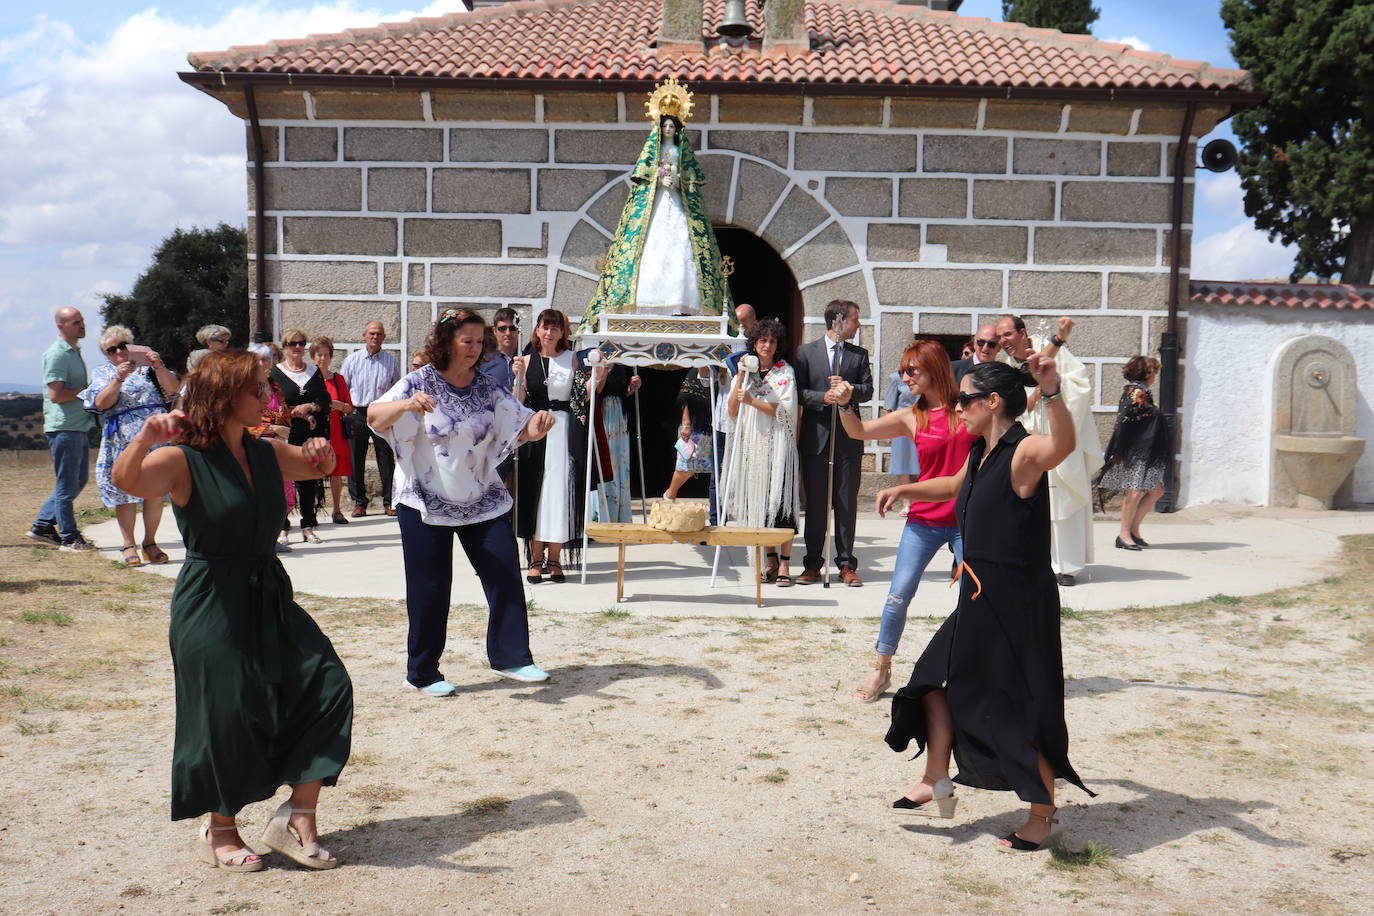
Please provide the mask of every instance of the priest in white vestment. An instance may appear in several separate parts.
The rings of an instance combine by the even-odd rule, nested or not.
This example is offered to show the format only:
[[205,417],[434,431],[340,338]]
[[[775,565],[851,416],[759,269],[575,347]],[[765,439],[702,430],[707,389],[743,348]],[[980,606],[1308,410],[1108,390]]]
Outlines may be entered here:
[[[1048,473],[1052,532],[1051,563],[1060,585],[1074,585],[1077,576],[1093,559],[1092,522],[1092,479],[1103,463],[1101,445],[1091,413],[1092,391],[1089,371],[1065,346],[1075,324],[1071,318],[1058,318],[1058,331],[1047,340],[1027,333],[1024,321],[1018,316],[1008,316],[998,322],[997,331],[1004,352],[1001,358],[1015,365],[1022,366],[1033,352],[1054,357],[1061,384],[1061,396],[1074,421],[1077,441],[1075,452]],[[1030,434],[1049,434],[1048,419],[1037,388],[1029,393],[1027,409],[1019,420]]]

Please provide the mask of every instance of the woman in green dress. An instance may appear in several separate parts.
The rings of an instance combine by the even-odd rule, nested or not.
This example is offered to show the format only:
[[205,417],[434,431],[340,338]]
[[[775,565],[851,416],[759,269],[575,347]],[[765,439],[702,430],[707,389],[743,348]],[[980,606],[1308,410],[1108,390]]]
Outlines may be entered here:
[[[272,797],[283,783],[291,786],[291,794],[268,823],[262,844],[310,869],[333,868],[338,861],[316,842],[315,806],[322,785],[334,785],[349,755],[353,704],[351,680],[328,639],[292,598],[291,583],[275,554],[275,539],[285,510],[282,480],[320,480],[331,472],[336,459],[327,439],[309,438],[299,448],[276,440],[254,439],[246,430],[258,424],[269,389],[264,368],[252,353],[236,350],[208,354],[187,378],[184,409],[151,417],[115,464],[113,479],[118,487],[145,500],[169,495],[188,551],[172,599],[169,637],[176,687],[176,728],[171,777],[173,821],[210,813],[201,830],[200,856],[211,865],[236,871],[259,871],[263,861],[244,846],[234,819],[242,806]],[[147,451],[170,440],[179,447]]]

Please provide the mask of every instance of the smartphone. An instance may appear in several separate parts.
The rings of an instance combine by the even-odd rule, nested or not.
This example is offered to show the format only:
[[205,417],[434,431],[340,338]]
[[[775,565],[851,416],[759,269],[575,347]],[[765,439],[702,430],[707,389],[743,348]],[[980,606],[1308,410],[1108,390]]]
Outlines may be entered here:
[[127,353],[130,360],[135,366],[148,367],[152,365],[147,355],[152,351],[150,347],[139,345],[130,344],[127,348]]

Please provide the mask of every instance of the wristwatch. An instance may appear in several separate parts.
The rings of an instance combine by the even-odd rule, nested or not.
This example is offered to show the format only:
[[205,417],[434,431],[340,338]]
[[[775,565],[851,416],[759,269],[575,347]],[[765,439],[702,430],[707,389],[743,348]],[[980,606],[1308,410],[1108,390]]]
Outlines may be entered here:
[[1050,339],[1050,341],[1054,346],[1062,348],[1066,344],[1065,340],[1060,338],[1056,333]]

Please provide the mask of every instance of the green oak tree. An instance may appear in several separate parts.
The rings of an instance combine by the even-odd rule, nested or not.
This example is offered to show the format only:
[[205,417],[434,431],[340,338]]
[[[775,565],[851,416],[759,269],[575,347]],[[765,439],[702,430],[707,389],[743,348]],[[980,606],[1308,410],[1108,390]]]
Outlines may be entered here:
[[1238,166],[1247,214],[1273,239],[1298,247],[1292,280],[1311,272],[1323,277],[1340,274],[1345,283],[1369,284],[1374,266],[1374,0],[1224,0],[1221,10],[1237,63],[1253,74],[1256,88],[1269,94],[1264,103],[1235,115],[1232,126],[1241,144]]
[[199,347],[194,334],[204,324],[220,324],[230,329],[232,345],[244,346],[247,342],[249,302],[246,267],[246,230],[222,223],[214,228],[179,229],[163,240],[154,253],[151,265],[136,279],[130,295],[106,294],[102,314],[105,325],[121,324],[130,328],[136,342],[156,349],[168,367],[181,370],[190,351]]
[[1063,32],[1086,34],[1090,32],[1091,24],[1099,18],[1100,11],[1092,5],[1091,0],[1002,0],[1003,20],[1023,23],[1031,27],[1056,29]]

